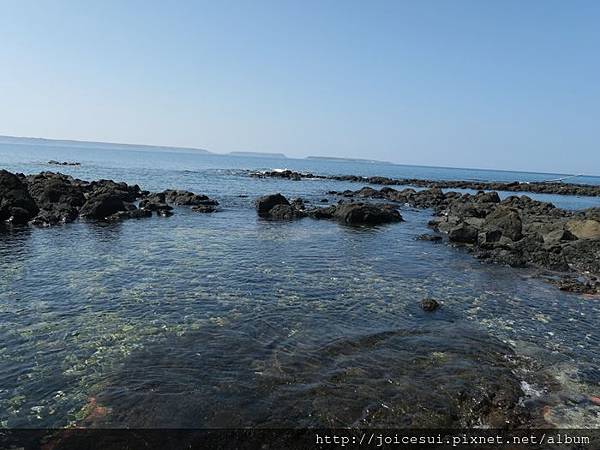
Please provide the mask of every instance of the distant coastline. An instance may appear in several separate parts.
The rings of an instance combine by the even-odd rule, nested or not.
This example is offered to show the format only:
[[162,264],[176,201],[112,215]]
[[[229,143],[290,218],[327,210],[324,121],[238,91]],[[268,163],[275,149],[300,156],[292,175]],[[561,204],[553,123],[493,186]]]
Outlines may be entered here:
[[265,157],[274,158],[289,159],[285,154],[281,153],[260,152],[246,151],[233,151],[233,152],[226,153],[231,156],[235,156],[258,157]]
[[119,143],[62,139],[0,135],[0,144],[25,145],[37,145],[50,147],[59,146],[77,148],[90,148],[112,150],[147,151],[158,151],[174,153],[184,153],[221,156],[248,157],[318,161],[349,162],[368,164],[384,164],[388,165],[439,169],[461,169],[491,172],[504,172],[509,173],[514,172],[558,176],[583,176],[597,178],[600,174],[584,173],[551,172],[529,169],[513,169],[470,167],[460,167],[443,165],[435,166],[427,164],[407,164],[363,158],[353,158],[325,156],[290,157],[282,153],[276,153],[252,151],[235,151],[227,153],[221,153],[199,148],[167,146],[143,144]]
[[162,146],[142,144],[117,143],[93,141],[68,140],[31,137],[5,136],[0,136],[0,144],[7,144],[24,145],[28,144],[50,146],[58,146],[82,148],[93,148],[113,150],[153,151],[157,150],[171,152],[189,152],[203,154],[211,154],[212,152],[204,149],[185,147]]

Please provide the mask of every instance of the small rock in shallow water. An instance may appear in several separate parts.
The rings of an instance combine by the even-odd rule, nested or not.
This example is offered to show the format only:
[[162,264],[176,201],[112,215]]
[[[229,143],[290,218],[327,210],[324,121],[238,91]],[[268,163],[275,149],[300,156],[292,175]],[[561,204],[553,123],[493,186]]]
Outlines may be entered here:
[[420,307],[425,311],[430,312],[434,311],[440,307],[440,304],[434,299],[430,298],[426,298],[422,300],[421,299]]
[[592,396],[591,398],[590,396],[590,401],[594,404],[598,406],[600,406],[600,397]]
[[217,211],[217,208],[213,205],[196,205],[191,208],[193,212],[206,213],[211,213]]
[[417,236],[416,240],[430,241],[437,242],[442,240],[442,237],[437,235],[429,234],[424,234]]

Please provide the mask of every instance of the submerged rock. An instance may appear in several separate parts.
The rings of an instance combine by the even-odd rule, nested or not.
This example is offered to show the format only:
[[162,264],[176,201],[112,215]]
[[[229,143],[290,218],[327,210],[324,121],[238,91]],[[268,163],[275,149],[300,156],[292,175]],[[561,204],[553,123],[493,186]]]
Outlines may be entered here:
[[422,234],[418,236],[417,235],[416,240],[418,240],[427,241],[438,242],[442,240],[442,237],[438,235],[428,234]]
[[430,298],[426,298],[421,300],[420,305],[423,310],[427,312],[431,312],[437,310],[440,306],[439,302],[438,302],[434,299]]
[[[239,333],[226,333],[215,343],[214,334],[206,330],[168,337],[167,344],[140,347],[132,352],[119,367],[104,380],[107,388],[98,393],[98,402],[114,412],[95,425],[105,427],[187,427],[192,428],[263,427],[268,428],[289,427],[304,428],[353,427],[397,429],[402,428],[469,428],[473,427],[512,428],[527,425],[529,417],[520,403],[522,375],[516,375],[521,363],[509,346],[478,330],[436,319],[423,327],[404,327],[378,332],[351,333],[323,343],[291,340],[285,351],[275,351],[260,360],[259,370],[248,366],[248,356],[264,350],[254,339],[240,339]],[[154,361],[152,368],[153,389],[139,390],[140,380],[148,379],[147,361]],[[235,386],[232,396],[223,396],[222,391],[213,387],[223,385],[223,366],[228,368],[227,386]],[[123,400],[123,390],[136,393],[134,401]],[[199,385],[196,377],[200,374],[206,382]],[[176,348],[180,351],[165,353],[165,348]],[[192,376],[181,377],[182,372]]]

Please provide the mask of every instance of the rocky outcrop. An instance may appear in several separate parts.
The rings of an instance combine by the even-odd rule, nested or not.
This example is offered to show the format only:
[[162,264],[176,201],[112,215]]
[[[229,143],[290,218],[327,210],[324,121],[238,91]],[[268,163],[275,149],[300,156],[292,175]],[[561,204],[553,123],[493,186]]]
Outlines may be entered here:
[[321,219],[333,219],[349,225],[376,225],[395,222],[400,222],[403,220],[400,214],[394,206],[377,204],[363,203],[341,203],[327,208],[316,208],[307,212],[310,217]]
[[34,219],[35,224],[40,225],[53,225],[59,223],[71,222],[77,218],[79,214],[79,209],[83,206],[86,201],[82,187],[76,184],[73,178],[65,175],[49,172],[46,172],[35,175],[29,176],[26,179],[28,190],[31,196],[35,201],[39,209],[39,213]]
[[47,164],[52,165],[71,166],[79,166],[82,164],[78,162],[70,162],[66,161],[62,162],[54,160],[50,160]]
[[574,183],[567,183],[560,181],[528,182],[488,182],[457,180],[435,180],[408,178],[397,179],[380,176],[373,176],[369,177],[353,175],[339,175],[327,176],[308,173],[303,173],[286,170],[284,171],[274,171],[254,172],[250,173],[251,176],[263,178],[271,177],[298,180],[305,178],[314,178],[353,182],[376,185],[394,186],[412,186],[420,188],[464,189],[488,191],[527,192],[565,195],[594,196],[600,196],[600,186]]
[[[161,193],[151,193],[141,190],[139,186],[110,180],[84,181],[60,173],[46,172],[31,176],[18,175],[2,170],[0,174],[0,223],[17,225],[29,223],[38,226],[49,226],[73,221],[80,217],[88,220],[109,221],[150,217],[154,211],[158,216],[167,217],[172,214],[173,207],[168,204],[191,206],[193,211],[202,212],[215,212],[218,202],[204,195],[200,195],[187,191],[168,190]],[[139,208],[134,204],[139,200]]]
[[402,221],[401,215],[393,205],[363,203],[343,202],[327,207],[306,209],[304,202],[297,199],[291,203],[282,194],[278,193],[260,197],[256,202],[257,213],[260,217],[278,220],[290,220],[308,216],[315,219],[329,219],[352,225],[375,225]]
[[568,274],[577,273],[577,278],[569,275],[568,282],[561,283],[561,289],[571,289],[577,292],[590,292],[600,286],[593,278],[600,274],[600,216],[598,208],[577,212],[562,210],[549,203],[537,201],[525,196],[511,196],[501,201],[496,192],[480,192],[474,195],[451,192],[444,193],[438,189],[416,191],[410,188],[398,191],[387,186],[377,191],[370,187],[354,191],[347,191],[337,194],[349,198],[356,197],[381,199],[399,202],[418,208],[431,208],[436,216],[429,224],[432,228],[446,235],[449,242],[464,246],[478,258],[491,262],[519,267],[535,266]]
[[[168,203],[180,206],[205,207],[217,207],[219,204],[216,200],[212,199],[205,195],[199,195],[189,191],[179,190],[167,190],[163,192]],[[197,210],[201,212],[208,212],[202,208],[198,208]]]
[[275,170],[273,171],[267,171],[251,172],[250,176],[258,178],[281,178],[295,181],[299,181],[303,178],[318,178],[310,173],[302,173],[289,170]]
[[93,193],[90,195],[80,210],[81,217],[97,220],[103,220],[120,212],[128,211],[130,208],[127,203],[122,200],[117,194],[102,190]]
[[5,170],[0,170],[0,222],[4,222],[17,225],[26,223],[37,215],[39,209],[27,189],[27,187],[23,182],[22,178]]
[[269,217],[271,211],[274,207],[279,205],[291,207],[290,203],[286,197],[279,193],[264,196],[257,199],[255,203],[258,215],[262,217]]
[[574,236],[579,239],[600,239],[600,221],[596,220],[588,219],[574,219],[576,220],[571,220],[566,223],[566,228],[568,232]]

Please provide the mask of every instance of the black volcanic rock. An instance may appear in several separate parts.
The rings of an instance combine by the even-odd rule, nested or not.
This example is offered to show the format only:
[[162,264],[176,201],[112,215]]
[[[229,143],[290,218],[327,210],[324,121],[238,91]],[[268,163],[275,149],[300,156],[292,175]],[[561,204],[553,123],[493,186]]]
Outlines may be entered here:
[[29,193],[35,201],[40,210],[33,222],[37,225],[51,225],[59,223],[71,222],[77,218],[79,214],[79,210],[86,201],[83,187],[75,182],[73,178],[65,175],[49,172],[44,172],[39,174],[30,176],[26,178]]
[[21,178],[5,170],[0,170],[0,221],[12,224],[25,224],[37,214],[39,209],[27,189]]
[[219,205],[218,201],[211,199],[207,196],[193,193],[193,192],[181,190],[164,190],[165,197],[167,202],[180,206],[217,206]]
[[272,194],[261,197],[256,200],[256,207],[258,215],[262,217],[268,217],[271,210],[277,205],[281,205],[290,206],[290,204],[286,197],[279,193],[275,194]]
[[421,300],[420,305],[423,310],[427,312],[432,312],[438,309],[440,306],[439,302],[434,299],[430,298],[425,298]]
[[394,208],[384,205],[361,203],[344,203],[334,207],[333,217],[338,220],[345,223],[355,225],[375,225],[394,222],[399,222],[403,220],[399,212]]
[[[396,190],[390,187],[384,187],[378,191],[371,188],[364,188],[357,191],[343,191],[343,197],[351,199],[355,197],[381,198],[419,208],[431,208],[435,215],[428,225],[438,231],[447,234],[450,242],[467,244],[467,248],[476,257],[486,261],[515,267],[534,266],[559,272],[600,275],[600,209],[596,208],[576,212],[557,208],[550,203],[534,200],[527,196],[511,196],[501,201],[495,192],[480,192],[476,194],[464,194],[431,189],[419,191],[412,189]],[[571,290],[600,293],[600,283],[588,283],[581,287],[575,281],[570,281],[562,287],[573,286]]]
[[103,220],[110,216],[123,211],[128,211],[125,202],[117,195],[107,192],[101,191],[90,196],[80,210],[80,215],[85,218],[99,220]]
[[442,237],[438,235],[430,234],[422,234],[416,237],[417,240],[426,241],[437,242],[442,241]]

